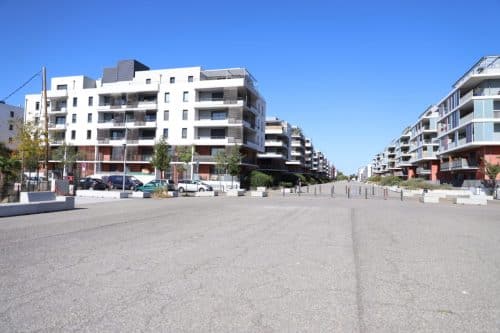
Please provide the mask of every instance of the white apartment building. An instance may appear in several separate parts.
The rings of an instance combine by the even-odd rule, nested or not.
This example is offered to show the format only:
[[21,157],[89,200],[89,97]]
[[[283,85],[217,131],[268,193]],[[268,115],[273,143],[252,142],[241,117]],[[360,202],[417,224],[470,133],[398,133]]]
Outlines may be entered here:
[[312,142],[312,139],[306,137],[305,140],[305,159],[304,157],[305,163],[305,169],[309,171],[314,172],[313,165],[313,157],[315,150],[314,151],[314,146]]
[[297,126],[293,126],[291,130],[291,158],[286,163],[287,167],[290,172],[297,173],[304,173],[305,169],[305,138],[303,134],[301,129]]
[[274,171],[287,171],[286,162],[290,159],[291,153],[291,127],[289,123],[276,117],[266,118],[265,129],[265,152],[261,153],[258,153],[259,164],[259,168],[263,170]]
[[[136,60],[122,60],[114,67],[104,69],[102,78],[96,80],[83,76],[56,77],[51,79],[51,86],[47,93],[48,107],[49,141],[52,150],[64,143],[76,146],[83,159],[77,162],[83,176],[96,173],[122,172],[124,156],[128,172],[149,173],[156,172],[150,163],[154,144],[163,136],[171,146],[194,146],[193,166],[201,179],[212,179],[215,174],[215,155],[219,152],[237,144],[245,157],[242,163],[243,170],[257,168],[257,153],[264,152],[266,103],[256,88],[256,81],[245,68],[236,68],[213,70],[204,70],[200,67],[194,67],[152,70]],[[42,94],[26,95],[26,118],[44,125]]]
[[437,181],[437,176],[439,165],[437,155],[439,144],[437,137],[437,128],[438,110],[436,106],[431,106],[420,115],[417,121],[411,128],[410,148],[412,167],[409,171],[408,175],[410,179],[415,176],[419,178],[433,181]]
[[4,143],[6,147],[12,150],[16,148],[15,140],[16,132],[16,128],[15,124],[16,120],[23,121],[24,112],[23,108],[10,105],[0,102],[0,142]]

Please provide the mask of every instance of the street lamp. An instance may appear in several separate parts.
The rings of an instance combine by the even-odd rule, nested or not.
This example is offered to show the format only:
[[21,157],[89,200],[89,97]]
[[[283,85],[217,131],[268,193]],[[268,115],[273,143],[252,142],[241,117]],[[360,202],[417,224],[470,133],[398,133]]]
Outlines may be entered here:
[[122,192],[126,191],[125,190],[125,186],[126,170],[126,143],[127,142],[123,143],[123,175]]

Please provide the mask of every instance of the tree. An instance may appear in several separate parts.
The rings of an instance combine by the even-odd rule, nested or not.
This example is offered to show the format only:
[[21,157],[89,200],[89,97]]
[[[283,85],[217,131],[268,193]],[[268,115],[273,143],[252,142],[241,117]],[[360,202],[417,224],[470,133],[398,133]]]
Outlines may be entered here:
[[222,150],[217,152],[214,158],[215,160],[215,169],[218,175],[227,173],[227,155],[225,150]]
[[58,165],[62,168],[63,172],[63,176],[67,176],[67,171],[72,169],[78,159],[80,159],[80,155],[75,146],[65,143],[64,143],[54,151],[52,155],[52,159],[58,161]]
[[494,164],[487,161],[483,159],[484,165],[483,169],[484,173],[488,176],[492,184],[493,190],[495,196],[496,190],[496,180],[497,176],[500,172],[500,164],[498,163]]
[[23,123],[21,119],[16,122],[16,128],[17,132],[14,141],[17,145],[17,150],[13,153],[13,158],[22,161],[23,171],[26,169],[30,172],[38,170],[40,160],[41,160],[44,154],[43,140],[39,132],[39,128],[31,122]]
[[160,170],[161,174],[161,178],[165,178],[165,172],[169,169],[171,161],[171,157],[168,152],[170,147],[163,137],[154,145],[153,157],[152,155],[151,163],[156,169]]
[[176,153],[178,160],[179,161],[183,163],[183,164],[178,166],[180,170],[180,172],[184,173],[187,169],[187,166],[192,159],[192,146],[177,146],[176,149]]
[[240,168],[241,162],[244,156],[240,152],[240,147],[235,145],[236,146],[232,146],[226,158],[227,172],[231,175],[232,179],[232,185],[233,187],[234,176],[238,176],[240,173]]
[[15,181],[18,176],[18,174],[21,169],[21,162],[13,158],[2,156],[0,156],[0,198],[5,198],[8,194],[8,186],[5,185]]

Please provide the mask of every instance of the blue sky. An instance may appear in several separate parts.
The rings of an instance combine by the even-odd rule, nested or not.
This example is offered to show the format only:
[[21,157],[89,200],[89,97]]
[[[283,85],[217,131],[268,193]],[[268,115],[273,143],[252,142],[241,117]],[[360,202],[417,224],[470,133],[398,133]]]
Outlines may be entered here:
[[[45,65],[49,76],[82,75],[99,78],[103,68],[112,66],[120,59],[136,58],[153,69],[188,66],[201,66],[206,69],[234,67],[245,67],[257,78],[260,92],[267,99],[267,116],[277,116],[301,127],[306,135],[312,138],[316,149],[323,151],[339,170],[349,174],[366,164],[408,125],[412,124],[427,107],[443,97],[459,77],[483,55],[500,54],[499,19],[500,1],[485,0],[475,5],[469,1],[309,1],[305,2],[281,1],[25,1],[0,0],[0,28],[2,32],[0,98],[5,97]],[[24,94],[40,92],[40,80],[37,79],[7,101],[11,104],[23,104]]]

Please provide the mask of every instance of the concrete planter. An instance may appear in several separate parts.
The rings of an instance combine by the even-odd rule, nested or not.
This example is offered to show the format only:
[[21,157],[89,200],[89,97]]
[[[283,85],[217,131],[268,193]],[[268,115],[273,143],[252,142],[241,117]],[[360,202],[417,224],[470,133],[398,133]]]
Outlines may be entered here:
[[229,189],[231,190],[227,190],[226,195],[231,197],[235,197],[242,196],[245,194],[245,190],[241,189]]

